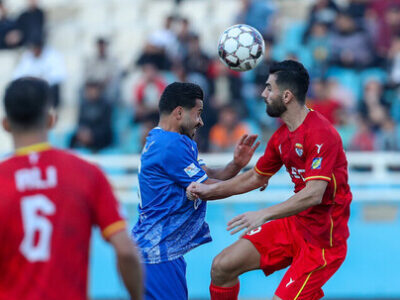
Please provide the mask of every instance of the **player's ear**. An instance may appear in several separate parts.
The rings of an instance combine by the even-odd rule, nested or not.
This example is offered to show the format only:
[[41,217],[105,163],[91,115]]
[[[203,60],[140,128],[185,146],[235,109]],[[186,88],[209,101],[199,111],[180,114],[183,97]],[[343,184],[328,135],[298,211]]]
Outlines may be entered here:
[[285,90],[283,93],[283,97],[282,97],[285,104],[287,104],[293,99],[293,95],[291,91],[289,90]]
[[181,120],[183,115],[183,107],[181,106],[177,106],[174,110],[174,114],[177,120]]
[[48,129],[50,129],[54,127],[56,123],[57,119],[57,114],[55,110],[56,109],[51,108],[48,113],[47,126]]
[[2,125],[5,131],[10,132],[11,132],[11,128],[9,120],[5,117],[2,120]]

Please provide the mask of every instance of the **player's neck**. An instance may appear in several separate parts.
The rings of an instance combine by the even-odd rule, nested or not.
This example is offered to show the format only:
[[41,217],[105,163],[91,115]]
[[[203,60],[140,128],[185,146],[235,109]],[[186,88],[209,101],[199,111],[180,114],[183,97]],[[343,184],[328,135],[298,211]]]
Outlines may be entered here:
[[47,132],[43,131],[45,132],[37,132],[25,133],[21,134],[17,133],[13,134],[13,137],[14,149],[17,149],[40,143],[44,143],[48,142],[47,137]]
[[305,106],[301,106],[295,109],[289,109],[283,114],[282,114],[281,118],[291,132],[296,130],[304,121],[306,117],[309,112],[309,109]]
[[170,121],[168,117],[161,117],[159,122],[158,127],[159,127],[166,131],[176,132],[179,133],[179,127],[177,125]]

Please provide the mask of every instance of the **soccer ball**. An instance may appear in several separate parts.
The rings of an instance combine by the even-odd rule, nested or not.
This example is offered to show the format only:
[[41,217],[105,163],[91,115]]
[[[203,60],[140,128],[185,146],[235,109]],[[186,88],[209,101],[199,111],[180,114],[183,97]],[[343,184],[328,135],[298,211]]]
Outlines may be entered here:
[[262,35],[254,28],[248,25],[242,24],[237,24],[226,29],[221,36],[218,45],[218,52],[220,60],[230,69],[243,72],[253,69],[262,59],[265,49],[264,41]]

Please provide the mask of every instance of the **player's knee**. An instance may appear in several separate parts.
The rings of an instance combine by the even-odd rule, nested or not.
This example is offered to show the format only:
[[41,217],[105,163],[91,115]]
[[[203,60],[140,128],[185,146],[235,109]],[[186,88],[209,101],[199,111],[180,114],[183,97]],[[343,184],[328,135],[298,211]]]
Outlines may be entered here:
[[214,258],[212,265],[211,271],[211,275],[213,282],[222,282],[233,279],[231,278],[236,276],[232,260],[226,250],[222,252]]

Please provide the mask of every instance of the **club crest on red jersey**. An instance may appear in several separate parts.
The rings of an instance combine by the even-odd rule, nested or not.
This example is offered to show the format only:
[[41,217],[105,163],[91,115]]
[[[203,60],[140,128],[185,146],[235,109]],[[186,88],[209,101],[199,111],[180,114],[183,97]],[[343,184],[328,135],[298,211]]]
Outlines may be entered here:
[[295,146],[295,150],[297,154],[297,155],[301,157],[303,154],[303,145],[299,143],[296,143]]

